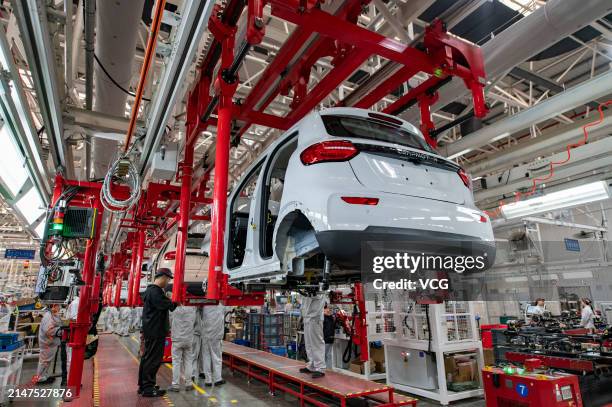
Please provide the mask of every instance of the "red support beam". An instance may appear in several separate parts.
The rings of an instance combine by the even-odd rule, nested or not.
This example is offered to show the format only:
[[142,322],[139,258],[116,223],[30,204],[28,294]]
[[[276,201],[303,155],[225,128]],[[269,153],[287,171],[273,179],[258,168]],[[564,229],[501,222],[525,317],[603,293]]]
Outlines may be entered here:
[[136,261],[134,281],[132,289],[132,305],[137,306],[142,306],[142,301],[140,295],[140,284],[142,277],[142,266],[144,257],[145,245],[145,241],[146,237],[143,229],[138,231],[138,240]]
[[[226,223],[227,199],[230,141],[230,135],[234,110],[232,98],[236,88],[236,84],[229,84],[219,75],[218,81],[220,93],[220,98],[218,110],[217,142],[216,142],[213,198],[210,235],[211,236],[209,269],[207,287],[207,298],[213,300],[221,300],[221,285],[223,281],[224,245],[224,235]],[[220,72],[229,67],[234,59],[234,34],[226,37],[223,42],[221,66]]]
[[[94,207],[96,216],[94,220],[94,236],[88,243],[85,250],[84,260],[82,272],[82,278],[85,283],[81,288],[76,322],[71,322],[70,327],[70,342],[69,344],[72,348],[72,353],[71,364],[67,384],[73,391],[76,396],[80,395],[85,350],[87,335],[91,325],[92,303],[100,301],[93,289],[95,276],[96,256],[99,242],[101,225],[104,209],[100,201],[99,192],[100,184],[96,184],[93,191],[88,191]],[[59,188],[63,187],[60,182]]]

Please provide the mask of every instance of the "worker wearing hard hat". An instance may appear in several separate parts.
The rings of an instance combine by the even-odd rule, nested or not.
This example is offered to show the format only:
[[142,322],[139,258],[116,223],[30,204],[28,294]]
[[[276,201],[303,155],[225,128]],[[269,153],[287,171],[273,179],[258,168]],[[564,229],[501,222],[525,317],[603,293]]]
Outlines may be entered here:
[[308,362],[307,366],[299,370],[302,373],[308,373],[312,374],[312,378],[319,378],[325,375],[324,371],[326,367],[325,358],[325,342],[323,334],[323,325],[325,300],[323,294],[318,294],[311,296],[303,296],[301,310],[304,327],[304,340]]
[[193,361],[194,357],[192,348],[194,335],[193,330],[196,317],[196,309],[192,306],[179,306],[170,314],[171,328],[172,350],[172,383],[168,390],[173,391],[181,391],[181,376],[185,383],[185,389],[189,390],[193,389],[193,383],[192,379],[193,369]]
[[60,308],[59,304],[54,304],[49,308],[47,308],[41,321],[39,328],[38,338],[40,351],[36,376],[34,381],[38,384],[45,384],[52,383],[55,379],[49,376],[49,368],[54,358],[60,344],[60,340],[62,324],[59,314]]
[[224,384],[221,373],[222,369],[222,341],[224,334],[224,327],[225,307],[221,304],[216,305],[203,306],[202,329],[202,337],[203,367],[205,378],[205,386],[210,386],[213,384],[217,386]]

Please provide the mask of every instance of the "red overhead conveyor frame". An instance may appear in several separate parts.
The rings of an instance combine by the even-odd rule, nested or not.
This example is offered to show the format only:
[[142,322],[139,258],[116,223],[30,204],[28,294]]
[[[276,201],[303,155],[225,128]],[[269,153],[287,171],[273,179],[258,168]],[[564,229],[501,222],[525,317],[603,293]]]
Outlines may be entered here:
[[[323,1],[309,0],[229,0],[224,7],[216,6],[207,25],[214,38],[202,61],[199,77],[188,96],[186,117],[187,137],[175,184],[168,182],[148,184],[139,201],[120,221],[119,227],[128,233],[118,252],[111,253],[102,288],[95,276],[95,257],[99,242],[99,226],[103,210],[99,197],[101,184],[95,183],[77,183],[83,188],[74,203],[98,209],[95,235],[85,250],[83,276],[86,284],[81,289],[81,299],[77,321],[71,325],[71,341],[74,351],[68,383],[79,393],[85,342],[97,296],[94,291],[103,289],[103,303],[121,306],[137,306],[140,302],[139,291],[142,265],[147,248],[160,248],[173,231],[177,230],[177,243],[173,301],[184,303],[190,300],[184,282],[186,241],[190,220],[211,221],[211,241],[207,296],[208,303],[222,302],[227,305],[251,305],[263,303],[264,292],[244,292],[229,284],[227,275],[223,273],[225,217],[227,204],[229,149],[252,124],[286,130],[313,109],[372,56],[376,55],[401,65],[400,70],[351,104],[356,107],[369,108],[419,72],[427,73],[430,77],[383,110],[394,114],[416,103],[421,111],[421,129],[430,145],[436,146],[429,109],[437,97],[437,89],[454,76],[460,78],[472,93],[475,117],[484,117],[487,112],[484,100],[485,71],[479,47],[448,34],[442,21],[435,21],[426,30],[421,47],[411,47],[356,25],[359,17],[371,0],[346,0],[332,13],[324,12]],[[264,8],[270,6],[272,15],[297,25],[243,102],[238,105],[233,100],[238,83],[237,72],[250,47],[260,43],[265,35]],[[217,125],[217,135],[214,168],[214,187],[212,198],[206,196],[206,186],[213,168],[207,168],[194,178],[194,147],[199,135],[210,125]],[[266,109],[278,95],[292,96],[291,110],[286,116],[280,117],[267,113]],[[314,64],[323,57],[330,57],[332,68],[316,85],[309,89],[310,75]],[[235,51],[236,25],[246,8],[246,39]],[[57,177],[53,200],[58,197],[63,187],[76,183]],[[120,303],[120,287],[127,283],[128,297],[126,303]],[[197,214],[201,208],[211,205],[211,216]],[[220,68],[213,76],[219,60]]]
[[[321,9],[322,1],[304,0],[252,0],[248,2],[246,40],[234,55],[236,26],[235,22],[245,6],[245,1],[229,1],[224,10],[217,6],[208,24],[214,40],[201,68],[200,77],[189,97],[187,108],[188,144],[212,123],[210,116],[213,111],[217,111],[217,137],[215,155],[210,259],[207,295],[209,299],[225,301],[243,295],[228,284],[227,275],[223,273],[225,216],[227,207],[228,162],[230,145],[253,124],[282,129],[288,129],[316,106],[374,54],[404,65],[397,74],[391,77],[356,102],[355,106],[368,108],[420,71],[432,75],[422,85],[412,90],[386,109],[393,112],[403,106],[418,103],[422,114],[421,129],[430,145],[436,146],[436,140],[429,135],[434,126],[428,109],[437,100],[437,88],[453,76],[461,78],[473,95],[475,117],[485,117],[487,110],[484,101],[485,72],[480,48],[447,33],[442,21],[436,21],[427,28],[421,49],[411,47],[358,26],[357,19],[369,0],[347,0],[333,15]],[[237,85],[237,71],[250,46],[258,44],[264,36],[263,7],[270,4],[272,15],[295,24],[295,29],[266,69],[243,103],[236,105],[232,101]],[[269,114],[264,111],[278,94],[292,95],[291,111],[283,118]],[[321,57],[332,57],[332,69],[312,89],[308,89],[311,69]],[[220,54],[221,64],[216,78],[211,77]],[[210,83],[214,83],[214,96],[209,95]],[[232,121],[237,121],[238,132],[232,128]]]

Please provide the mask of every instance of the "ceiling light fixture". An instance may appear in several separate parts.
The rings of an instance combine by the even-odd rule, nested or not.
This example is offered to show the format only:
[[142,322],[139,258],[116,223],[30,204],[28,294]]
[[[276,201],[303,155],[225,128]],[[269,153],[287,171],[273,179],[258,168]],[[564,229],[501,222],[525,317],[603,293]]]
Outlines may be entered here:
[[501,207],[502,214],[507,219],[519,218],[540,213],[569,208],[585,204],[610,198],[611,196],[607,181],[599,181],[551,193],[526,200],[506,204]]

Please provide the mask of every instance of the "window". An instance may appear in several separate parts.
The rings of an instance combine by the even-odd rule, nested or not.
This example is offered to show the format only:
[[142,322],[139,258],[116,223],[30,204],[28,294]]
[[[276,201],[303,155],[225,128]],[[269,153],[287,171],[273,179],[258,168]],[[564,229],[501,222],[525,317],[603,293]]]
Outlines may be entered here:
[[12,195],[16,196],[24,184],[28,177],[28,173],[25,167],[25,161],[22,154],[16,146],[9,133],[9,129],[7,125],[3,125],[0,129],[0,148],[3,153],[3,157],[0,161],[0,177]]
[[[398,144],[409,147],[429,152],[434,152],[422,137],[394,123],[390,117],[389,120],[352,116],[330,115],[323,115],[322,119],[328,134],[335,137],[350,138],[358,138],[374,140]],[[381,118],[385,115],[379,115]]]
[[273,254],[273,235],[279,211],[284,188],[285,176],[290,158],[297,148],[297,132],[292,134],[271,153],[271,158],[266,168],[264,175],[264,185],[261,196],[262,201],[260,219],[260,255],[264,258],[270,258]]
[[229,230],[227,254],[227,260],[228,268],[232,268],[239,267],[243,262],[245,254],[247,239],[247,234],[250,221],[251,202],[256,192],[257,186],[257,182],[262,166],[263,160],[249,173],[239,185],[236,190],[237,191],[233,196],[230,208],[231,208],[229,223]]
[[35,188],[32,187],[20,200],[16,202],[15,206],[24,217],[30,225],[46,212],[43,202]]

